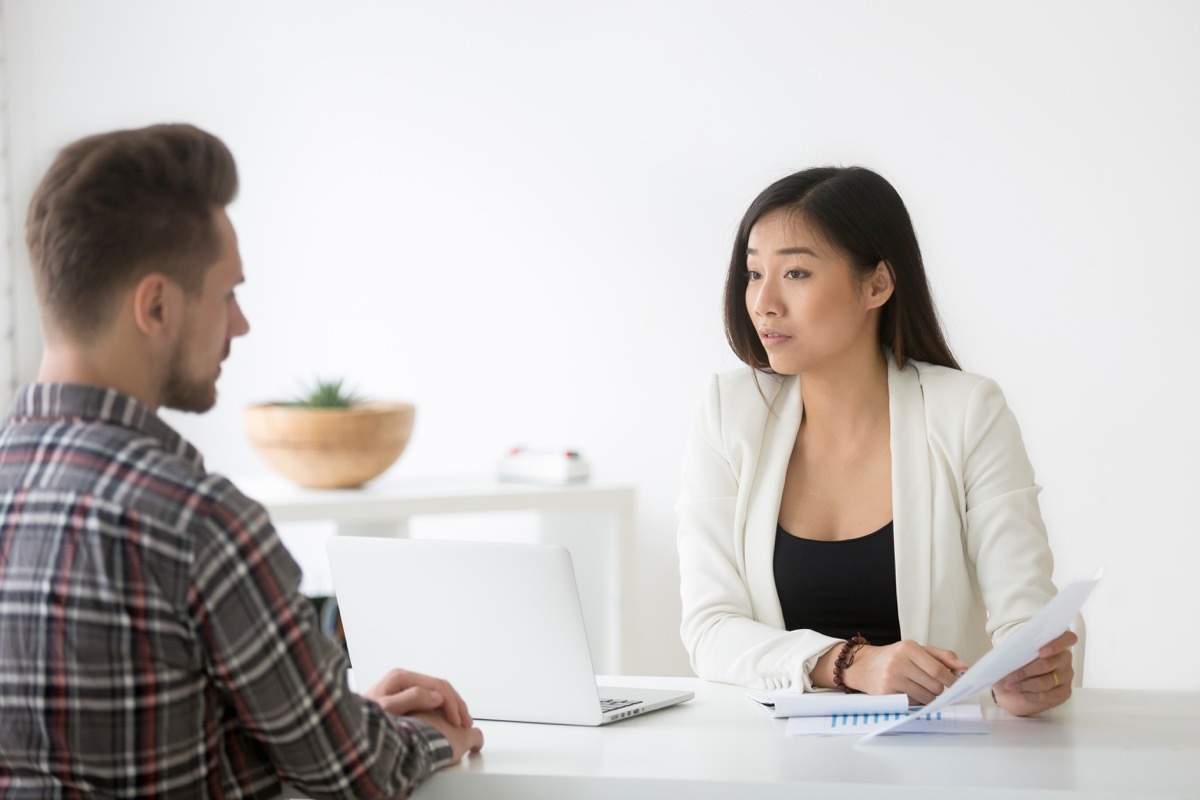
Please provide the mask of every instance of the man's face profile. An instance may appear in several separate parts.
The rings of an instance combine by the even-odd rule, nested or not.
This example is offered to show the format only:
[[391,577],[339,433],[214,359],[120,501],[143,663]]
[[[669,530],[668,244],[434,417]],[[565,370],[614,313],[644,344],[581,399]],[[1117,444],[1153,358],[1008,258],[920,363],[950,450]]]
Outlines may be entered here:
[[183,411],[202,413],[212,408],[217,398],[216,382],[221,372],[221,363],[229,355],[231,340],[248,332],[249,325],[239,306],[235,293],[236,288],[244,279],[236,234],[224,210],[215,210],[214,218],[219,244],[219,257],[206,271],[200,292],[192,295],[184,294],[184,318],[170,358],[160,394],[160,405]]

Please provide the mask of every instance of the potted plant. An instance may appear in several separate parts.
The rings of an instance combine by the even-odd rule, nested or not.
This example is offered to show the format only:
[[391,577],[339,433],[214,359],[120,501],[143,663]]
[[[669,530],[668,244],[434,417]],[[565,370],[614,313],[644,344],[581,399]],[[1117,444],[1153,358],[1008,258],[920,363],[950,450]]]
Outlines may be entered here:
[[408,403],[369,401],[344,387],[342,379],[317,381],[294,400],[250,405],[245,412],[245,423],[248,436],[256,451],[271,468],[303,486],[313,488],[344,488],[357,487],[378,476],[394,463],[404,450],[411,436],[416,408]]

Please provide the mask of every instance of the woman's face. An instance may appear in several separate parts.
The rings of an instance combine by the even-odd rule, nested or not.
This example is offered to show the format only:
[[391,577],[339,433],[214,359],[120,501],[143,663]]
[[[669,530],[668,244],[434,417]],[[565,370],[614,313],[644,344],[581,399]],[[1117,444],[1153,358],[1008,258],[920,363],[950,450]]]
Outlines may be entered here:
[[871,311],[881,306],[891,294],[890,274],[882,265],[865,281],[858,276],[846,254],[832,244],[800,214],[788,209],[780,209],[764,215],[752,228],[748,240],[746,307],[766,351],[771,368],[779,374],[800,374],[844,366],[848,360],[860,357],[878,357],[877,321]]

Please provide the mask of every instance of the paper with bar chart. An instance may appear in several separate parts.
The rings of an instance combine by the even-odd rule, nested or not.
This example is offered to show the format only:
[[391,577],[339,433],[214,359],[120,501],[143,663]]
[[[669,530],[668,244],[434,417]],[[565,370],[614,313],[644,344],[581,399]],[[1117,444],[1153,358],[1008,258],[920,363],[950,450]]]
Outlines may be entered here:
[[903,718],[912,718],[904,729],[905,733],[974,734],[986,734],[989,730],[988,724],[984,718],[978,700],[954,705],[930,713],[920,708],[900,712],[880,713],[859,713],[822,716],[789,717],[786,731],[786,736],[829,736],[848,735],[863,736]]

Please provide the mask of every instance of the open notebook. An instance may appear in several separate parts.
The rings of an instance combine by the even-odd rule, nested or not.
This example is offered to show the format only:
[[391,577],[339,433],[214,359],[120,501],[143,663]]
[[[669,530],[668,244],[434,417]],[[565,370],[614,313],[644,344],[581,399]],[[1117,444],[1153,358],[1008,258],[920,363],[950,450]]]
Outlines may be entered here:
[[[597,688],[569,552],[562,546],[375,538],[333,537],[327,546],[356,685],[362,690],[375,684],[389,669],[400,667],[447,679],[463,697],[474,717],[481,719],[585,725],[600,725],[692,699],[692,692],[625,688],[608,690]],[[621,701],[603,706],[602,700]]]

